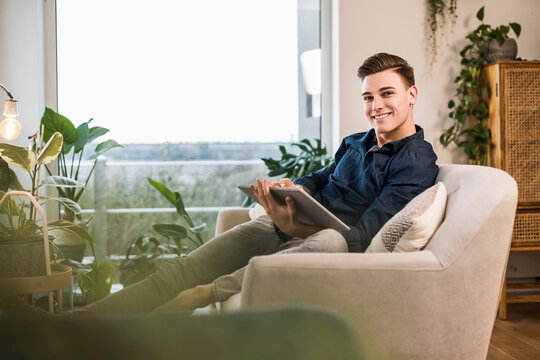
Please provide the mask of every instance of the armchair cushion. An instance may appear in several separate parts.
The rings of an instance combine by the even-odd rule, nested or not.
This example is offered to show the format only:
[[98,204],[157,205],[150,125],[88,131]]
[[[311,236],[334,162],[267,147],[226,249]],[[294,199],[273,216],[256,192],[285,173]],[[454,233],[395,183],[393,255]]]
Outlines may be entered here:
[[438,183],[424,191],[412,200],[399,212],[388,221],[376,234],[366,252],[400,252],[417,251],[424,248],[440,225],[442,223],[446,206],[447,194],[446,188],[442,182]]

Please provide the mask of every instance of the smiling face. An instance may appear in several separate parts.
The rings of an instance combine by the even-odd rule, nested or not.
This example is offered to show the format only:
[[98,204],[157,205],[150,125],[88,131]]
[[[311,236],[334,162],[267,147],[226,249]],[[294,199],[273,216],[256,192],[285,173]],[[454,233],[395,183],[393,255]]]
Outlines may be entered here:
[[418,91],[414,85],[407,87],[399,74],[391,69],[372,74],[364,78],[362,86],[362,96],[364,103],[365,114],[372,126],[375,130],[379,147],[388,142],[395,141],[411,135],[416,132],[413,116],[413,106],[416,102]]

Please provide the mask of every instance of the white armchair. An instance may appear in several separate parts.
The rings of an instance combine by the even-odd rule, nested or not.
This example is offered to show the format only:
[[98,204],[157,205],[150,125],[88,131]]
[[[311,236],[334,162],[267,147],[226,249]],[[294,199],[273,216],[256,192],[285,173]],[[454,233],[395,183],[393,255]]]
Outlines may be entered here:
[[[438,180],[444,183],[448,191],[445,219],[425,249],[419,252],[382,254],[378,253],[289,254],[255,257],[250,262],[244,278],[242,292],[225,303],[224,308],[249,308],[301,304],[320,306],[338,312],[355,326],[368,357],[382,359],[485,359],[497,310],[500,293],[508,256],[517,201],[517,184],[507,173],[493,168],[468,165],[440,165]],[[247,209],[221,211],[218,217],[218,232],[222,231],[248,219]]]

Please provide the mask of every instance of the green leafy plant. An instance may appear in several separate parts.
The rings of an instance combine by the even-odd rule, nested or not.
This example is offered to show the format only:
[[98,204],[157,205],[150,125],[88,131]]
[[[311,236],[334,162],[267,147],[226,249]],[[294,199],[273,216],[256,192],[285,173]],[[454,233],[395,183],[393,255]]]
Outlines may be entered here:
[[426,3],[427,20],[430,31],[428,37],[428,49],[431,56],[431,63],[433,64],[436,60],[440,43],[440,34],[445,32],[443,31],[449,21],[454,25],[457,18],[457,0],[427,0]]
[[299,154],[288,152],[284,145],[280,145],[279,149],[282,155],[281,159],[277,160],[270,158],[261,158],[269,170],[267,174],[270,177],[283,175],[292,180],[303,176],[320,169],[328,165],[333,161],[332,157],[327,155],[327,151],[326,147],[322,146],[320,138],[315,140],[315,147],[309,139],[304,139],[297,143],[292,143],[291,146],[300,149]]
[[129,247],[126,253],[125,258],[119,266],[120,274],[119,280],[124,286],[128,286],[143,279],[157,270],[159,257],[165,254],[174,253],[178,253],[178,249],[175,245],[174,249],[168,244],[161,244],[160,241],[153,237],[142,236],[138,236]]
[[201,246],[204,242],[201,233],[205,228],[207,224],[195,225],[187,212],[186,212],[181,194],[178,191],[174,192],[161,183],[151,178],[147,178],[150,184],[157,190],[176,208],[176,212],[180,215],[182,222],[188,226],[184,226],[177,224],[154,224],[153,227],[157,233],[172,241],[182,253],[188,252],[194,248]]
[[[107,140],[100,143],[96,146],[93,153],[87,159],[93,161],[92,168],[85,178],[80,179],[80,168],[83,157],[85,146],[109,132],[109,129],[97,126],[90,127],[93,118],[81,124],[76,128],[70,120],[66,117],[57,113],[50,108],[46,108],[41,121],[44,128],[43,138],[46,142],[53,134],[57,132],[63,135],[64,141],[61,151],[58,157],[58,165],[59,171],[63,179],[73,179],[79,186],[66,187],[62,182],[56,181],[50,185],[56,185],[58,192],[62,197],[69,199],[77,203],[82,195],[96,166],[98,156],[99,156],[114,148],[123,147],[114,140]],[[67,206],[62,219],[73,222],[76,214]],[[46,168],[50,176],[52,173],[49,168]]]
[[[2,172],[8,174],[10,178],[8,188],[27,191],[40,203],[53,200],[58,202],[75,213],[80,213],[80,208],[76,203],[66,198],[41,195],[39,191],[41,186],[48,186],[54,182],[54,186],[67,187],[77,186],[76,182],[59,176],[44,179],[40,183],[40,167],[50,163],[57,158],[62,148],[63,138],[61,134],[56,131],[44,146],[37,143],[37,135],[31,138],[30,146],[27,148],[4,143],[0,143],[0,156],[8,165],[22,169],[30,176],[31,189],[23,190],[17,177],[13,171],[6,171],[4,165]],[[43,237],[43,231],[41,223],[41,219],[37,219],[37,212],[31,202],[26,213],[25,201],[17,202],[10,200],[4,203],[2,210],[7,216],[7,224],[0,224],[0,241],[6,242],[19,241]],[[49,230],[58,229],[72,233],[80,238],[93,241],[91,237],[85,229],[77,225],[60,220],[48,224]],[[5,196],[4,191],[0,195]]]
[[115,271],[114,266],[108,259],[98,263],[95,252],[95,247],[92,245],[92,250],[94,254],[94,260],[89,264],[84,264],[71,259],[65,259],[62,263],[69,266],[72,268],[79,287],[83,298],[78,301],[79,304],[89,304],[105,297],[110,293],[115,276]]
[[123,284],[128,285],[141,280],[157,270],[160,256],[167,254],[174,254],[178,256],[189,252],[203,244],[204,240],[201,233],[205,228],[207,224],[195,225],[188,213],[186,212],[183,200],[181,195],[178,191],[174,192],[161,183],[151,178],[147,178],[150,184],[164,196],[175,208],[185,226],[177,224],[153,224],[153,229],[159,234],[167,239],[170,243],[163,243],[153,237],[140,236],[135,239],[126,252],[125,258],[121,263],[119,267],[121,273],[120,280]]
[[[280,145],[279,149],[282,155],[280,160],[269,158],[261,158],[268,169],[267,176],[272,177],[283,175],[292,180],[304,176],[321,169],[328,165],[333,161],[332,157],[327,155],[327,148],[323,146],[320,139],[315,139],[315,145],[313,145],[309,139],[302,139],[299,143],[291,143],[291,147],[299,149],[298,153],[288,151],[284,145]],[[245,197],[241,207],[250,207],[255,205],[255,201],[249,197]]]
[[457,85],[455,99],[449,101],[448,106],[450,110],[449,117],[453,120],[453,124],[440,137],[440,143],[446,147],[453,142],[463,150],[473,164],[486,165],[490,139],[490,132],[486,125],[486,120],[489,115],[488,102],[488,89],[481,84],[482,69],[486,62],[488,51],[489,42],[495,38],[502,46],[508,37],[511,28],[518,38],[522,27],[516,23],[511,23],[507,26],[502,25],[495,28],[483,23],[484,16],[484,6],[476,14],[477,19],[482,22],[477,28],[466,36],[470,43],[463,48],[460,52],[462,69],[454,81]]

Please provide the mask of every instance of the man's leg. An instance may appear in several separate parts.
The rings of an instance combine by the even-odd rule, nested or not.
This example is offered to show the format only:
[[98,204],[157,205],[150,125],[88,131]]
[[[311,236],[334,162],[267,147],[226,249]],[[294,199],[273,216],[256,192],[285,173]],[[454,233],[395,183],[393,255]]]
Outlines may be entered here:
[[[347,244],[343,236],[337,231],[330,229],[325,229],[303,239],[295,238],[280,245],[280,251],[275,254],[303,252],[348,252]],[[213,298],[217,301],[223,302],[233,295],[241,291],[241,287],[244,274],[246,267],[242,267],[231,274],[221,276],[214,280],[212,284]]]
[[145,279],[86,307],[81,311],[92,313],[117,312],[149,312],[174,298],[185,289],[189,289],[201,284],[208,284],[218,277],[232,272],[246,265],[253,256],[270,254],[274,253],[279,249],[280,241],[273,227],[270,219],[266,216],[261,216],[255,220],[239,225],[209,241],[186,256],[172,260],[163,265],[158,271]]

